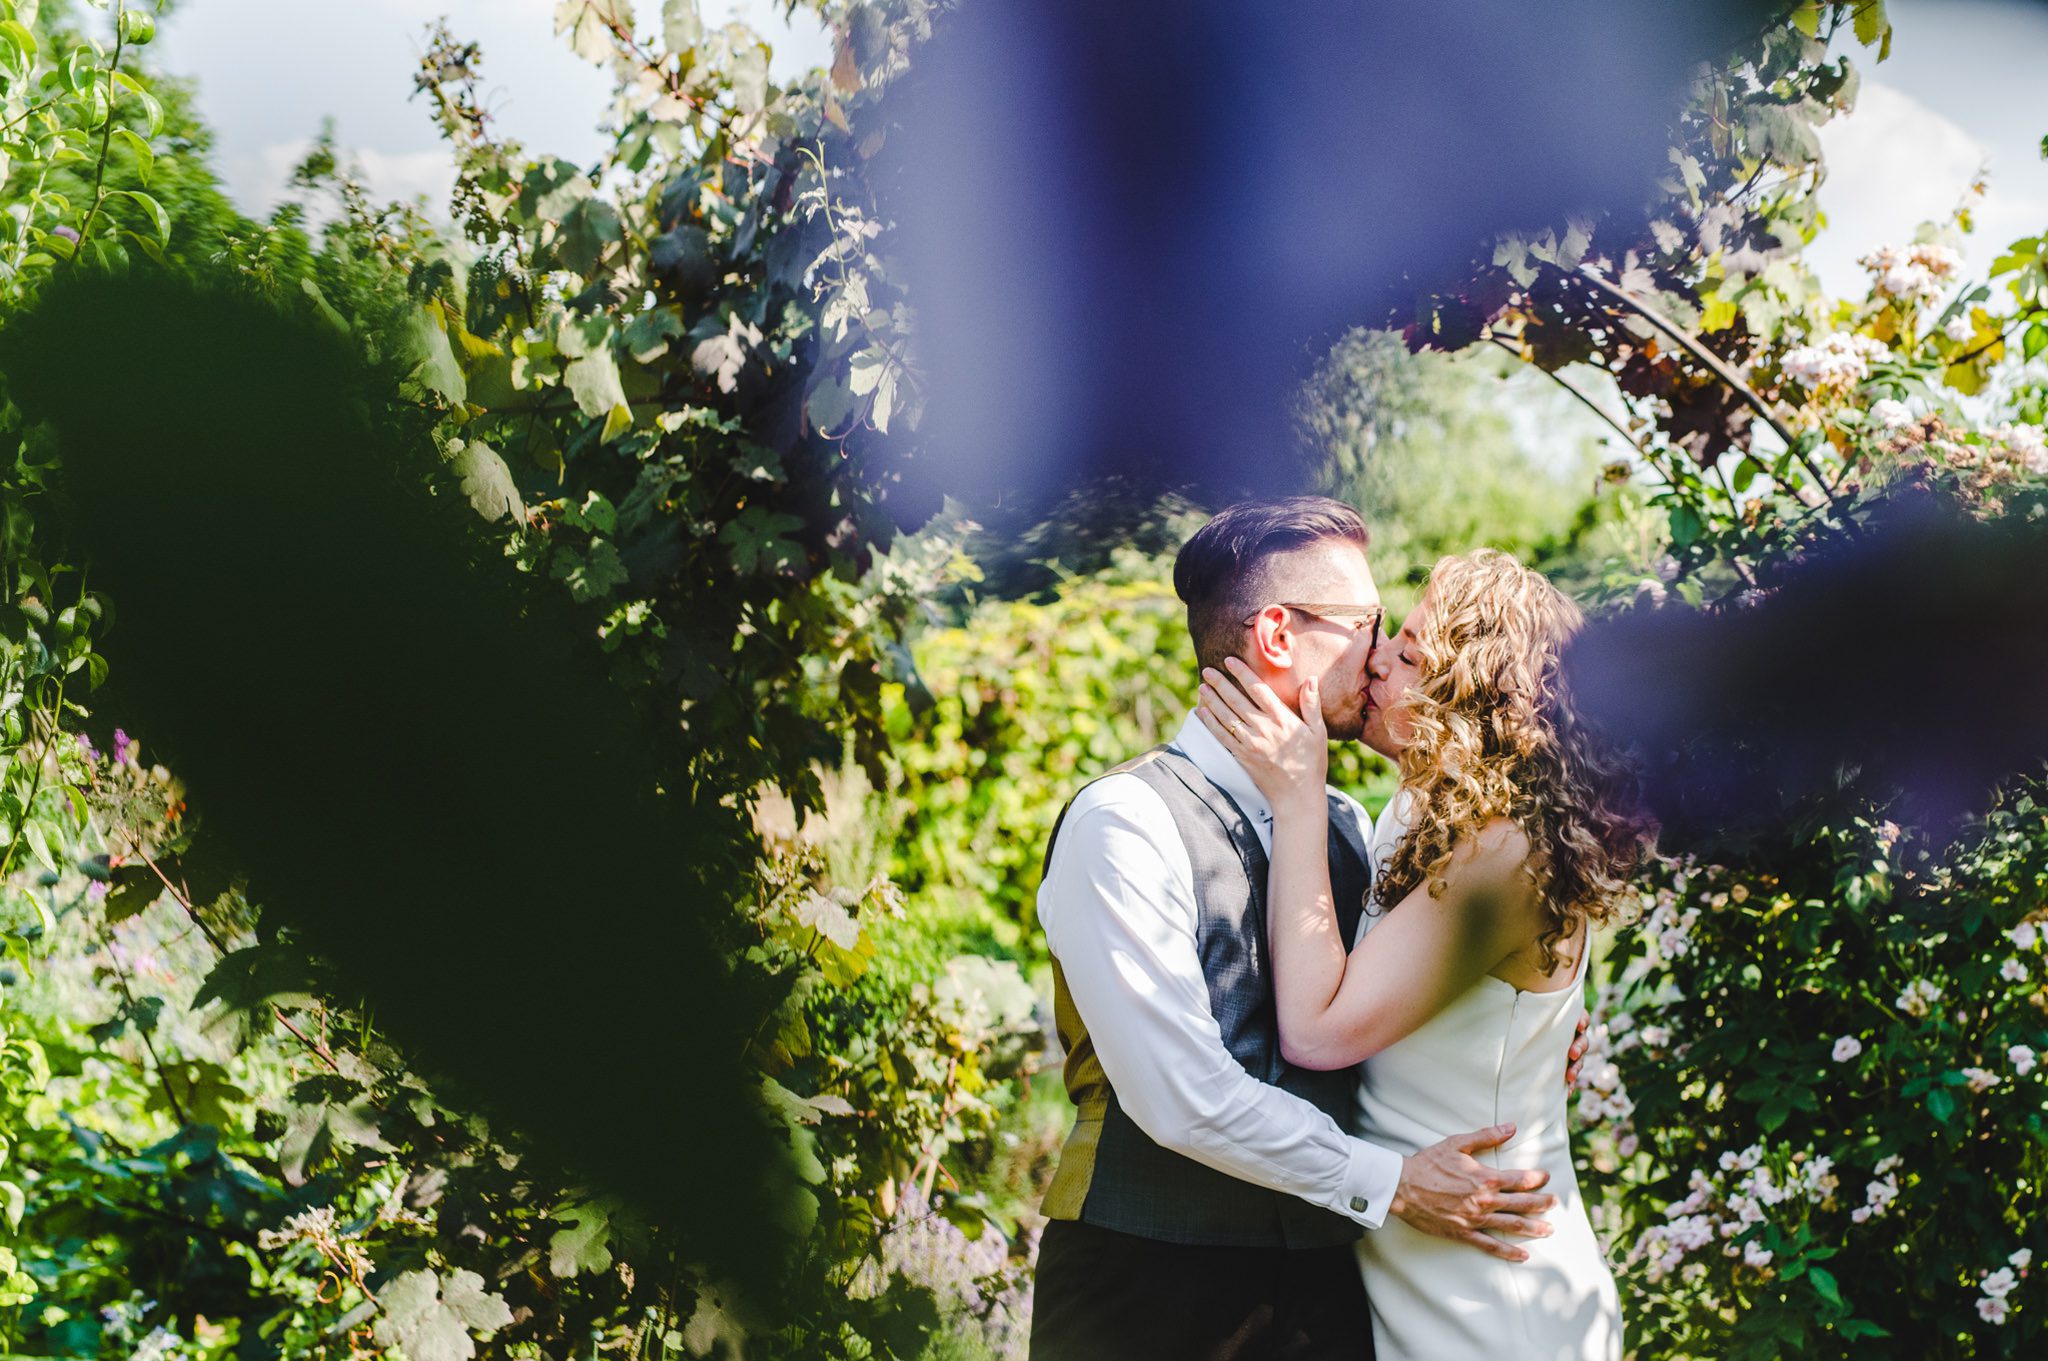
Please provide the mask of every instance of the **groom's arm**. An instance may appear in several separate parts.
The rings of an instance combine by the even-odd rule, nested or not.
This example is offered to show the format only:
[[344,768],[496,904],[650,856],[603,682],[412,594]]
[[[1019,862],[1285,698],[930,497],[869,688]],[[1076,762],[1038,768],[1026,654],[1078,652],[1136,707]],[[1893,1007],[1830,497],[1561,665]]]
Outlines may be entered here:
[[1367,1226],[1379,1227],[1393,1202],[1404,1170],[1401,1154],[1346,1135],[1328,1115],[1301,1098],[1251,1077],[1224,1048],[1195,946],[1196,907],[1187,856],[1163,801],[1134,776],[1111,776],[1082,791],[1064,820],[1038,899],[1039,920],[1106,1075],[1127,1115],[1156,1143],[1227,1174],[1302,1198]]

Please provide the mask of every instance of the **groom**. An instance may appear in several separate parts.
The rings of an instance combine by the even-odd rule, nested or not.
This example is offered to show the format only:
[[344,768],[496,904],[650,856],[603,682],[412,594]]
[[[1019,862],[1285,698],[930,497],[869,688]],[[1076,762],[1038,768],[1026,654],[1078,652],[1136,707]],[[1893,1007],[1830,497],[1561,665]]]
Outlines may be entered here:
[[[1358,1073],[1296,1069],[1281,1058],[1263,920],[1272,811],[1249,777],[1191,714],[1172,742],[1124,764],[1079,792],[1055,826],[1037,904],[1054,962],[1056,1020],[1077,1119],[1046,1197],[1031,1339],[1032,1361],[1357,1358],[1372,1354],[1371,1319],[1352,1243],[1392,1212],[1415,1228],[1515,1260],[1525,1254],[1492,1233],[1527,1233],[1555,1198],[1537,1193],[1547,1174],[1485,1167],[1471,1155],[1512,1137],[1509,1125],[1456,1137],[1407,1157],[1348,1136]],[[1366,722],[1366,668],[1382,616],[1358,512],[1329,498],[1305,497],[1230,506],[1194,535],[1178,554],[1174,577],[1200,665],[1240,656],[1290,705],[1307,677],[1321,677],[1321,708],[1332,739],[1356,740]],[[1353,799],[1331,790],[1330,865],[1341,930],[1353,936],[1370,879],[1371,817]]]

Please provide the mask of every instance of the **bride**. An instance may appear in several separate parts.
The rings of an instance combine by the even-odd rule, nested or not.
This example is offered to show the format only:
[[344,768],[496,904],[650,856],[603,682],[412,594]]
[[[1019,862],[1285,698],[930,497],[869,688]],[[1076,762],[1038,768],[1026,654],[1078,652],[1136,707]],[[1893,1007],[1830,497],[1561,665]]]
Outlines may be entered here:
[[1571,714],[1559,676],[1560,652],[1583,618],[1554,586],[1504,553],[1483,550],[1441,560],[1401,631],[1373,649],[1364,742],[1399,762],[1400,787],[1374,834],[1375,875],[1357,942],[1339,940],[1326,857],[1328,743],[1314,682],[1304,684],[1298,715],[1232,658],[1235,681],[1205,669],[1200,718],[1250,774],[1275,810],[1268,896],[1281,1046],[1290,1063],[1324,1071],[1361,1063],[1359,1135],[1409,1153],[1462,1130],[1512,1121],[1517,1136],[1488,1156],[1501,1166],[1544,1168],[1559,1199],[1547,1236],[1524,1240],[1528,1260],[1512,1263],[1413,1230],[1394,1217],[1359,1245],[1380,1361],[1437,1361],[1504,1356],[1552,1361],[1617,1361],[1623,1351],[1617,1291],[1578,1194],[1567,1136],[1566,1045],[1581,1014],[1591,927],[1608,920],[1652,830],[1636,809],[1628,766],[1593,743]]

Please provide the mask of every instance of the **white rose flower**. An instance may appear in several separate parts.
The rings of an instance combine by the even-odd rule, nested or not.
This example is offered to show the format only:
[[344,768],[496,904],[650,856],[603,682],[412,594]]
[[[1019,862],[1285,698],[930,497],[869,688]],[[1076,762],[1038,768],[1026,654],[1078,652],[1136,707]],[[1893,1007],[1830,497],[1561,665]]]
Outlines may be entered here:
[[2036,1054],[2029,1046],[2015,1045],[2008,1049],[2007,1056],[2016,1073],[2021,1076],[2029,1075],[2036,1066]]
[[2006,1267],[1985,1276],[1979,1286],[1986,1295],[2001,1299],[2010,1294],[2018,1282],[2012,1269]]
[[2002,1325],[2008,1315],[2008,1306],[2002,1298],[1992,1297],[1983,1297],[1976,1301],[1977,1311],[1984,1320],[1993,1324]]
[[1891,350],[1881,343],[1861,335],[1838,332],[1829,335],[1814,343],[1798,347],[1787,353],[1782,362],[1783,373],[1817,393],[1829,390],[1846,391],[1868,377],[1871,364],[1891,357]]
[[1751,1241],[1745,1247],[1743,1259],[1747,1265],[1758,1268],[1767,1267],[1773,1259],[1774,1254],[1756,1241]]
[[1896,430],[1912,423],[1914,418],[1911,408],[1904,402],[1889,398],[1885,398],[1873,403],[1869,413],[1872,419],[1887,430]]
[[2037,474],[2048,473],[2048,439],[2041,426],[2024,423],[2007,423],[1989,432],[2009,454],[2023,464],[2029,472]]
[[2028,975],[2025,964],[2017,958],[2010,958],[2003,962],[2000,969],[2001,977],[2007,981],[2016,983],[2025,981]]
[[2008,937],[2017,948],[2024,950],[2033,949],[2040,936],[2039,929],[2036,924],[2030,921],[2024,921],[2007,932]]
[[1943,333],[1948,339],[1959,344],[1969,341],[1976,331],[1967,315],[1959,313],[1942,326]]
[[2031,1262],[2031,1249],[2021,1248],[2013,1253],[2008,1259],[2009,1264],[2024,1274]]
[[1832,1056],[1835,1062],[1846,1062],[1859,1056],[1863,1050],[1862,1042],[1855,1037],[1845,1036],[1838,1039],[1833,1046]]
[[1923,1018],[1929,1015],[1932,1004],[1941,998],[1943,991],[1940,985],[1925,979],[1916,979],[1896,998],[1896,1005],[1909,1016]]
[[1997,1075],[1985,1069],[1974,1067],[1967,1067],[1959,1070],[1973,1093],[1983,1093],[1997,1086],[2000,1080]]

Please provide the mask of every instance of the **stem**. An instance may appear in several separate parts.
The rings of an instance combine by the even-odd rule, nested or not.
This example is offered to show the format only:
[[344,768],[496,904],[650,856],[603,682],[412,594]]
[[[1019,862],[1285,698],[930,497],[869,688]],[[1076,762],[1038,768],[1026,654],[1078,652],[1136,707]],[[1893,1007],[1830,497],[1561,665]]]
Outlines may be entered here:
[[[164,885],[216,952],[224,956],[229,952],[228,947],[205,921],[187,894],[169,879],[158,864],[123,830],[122,834],[131,852],[147,866]],[[274,1016],[283,1027],[333,1070],[339,1072],[338,1065],[327,1045],[308,1036],[292,1022],[281,1006],[272,1002],[271,1007]]]
[[[135,1030],[151,1060],[152,1066],[172,1112],[182,1127],[192,1123],[170,1081],[161,1058],[145,1026],[138,1023]],[[123,996],[132,1012],[135,1005],[134,993],[130,987],[125,967],[120,960],[118,943],[114,938],[111,928],[104,928],[103,937],[109,960],[112,965]]]
[[1535,364],[1517,347],[1498,336],[1489,336],[1491,342],[1544,373],[1622,437],[1633,450],[1651,462],[1656,462],[1655,456],[1645,449],[1636,437],[1582,391],[1567,380],[1557,371],[1545,369]]
[[105,200],[104,181],[106,169],[110,159],[111,137],[117,122],[115,114],[117,96],[114,76],[119,70],[125,47],[125,37],[121,21],[125,11],[125,0],[117,0],[114,15],[116,42],[113,59],[106,73],[108,106],[94,183],[94,201],[79,229],[79,240],[70,258],[73,268],[82,254],[87,238]]
[[0,882],[4,882],[13,869],[15,855],[21,844],[29,818],[33,817],[34,803],[39,793],[45,770],[52,756],[52,746],[59,731],[63,704],[64,676],[60,673],[57,682],[56,703],[53,714],[49,719],[49,735],[45,737],[37,759],[27,798],[23,802],[22,818],[17,826],[4,854],[0,856]]
[[1741,379],[1719,356],[1626,291],[1602,276],[1590,265],[1581,265],[1576,274],[1666,335],[1744,399],[1777,435],[1832,502],[1836,500],[1835,489],[1806,454],[1799,452],[1797,440],[1764,400],[1744,383]]

